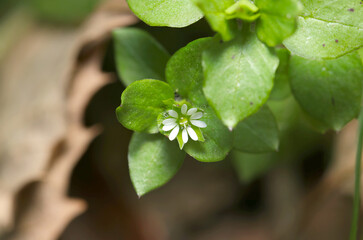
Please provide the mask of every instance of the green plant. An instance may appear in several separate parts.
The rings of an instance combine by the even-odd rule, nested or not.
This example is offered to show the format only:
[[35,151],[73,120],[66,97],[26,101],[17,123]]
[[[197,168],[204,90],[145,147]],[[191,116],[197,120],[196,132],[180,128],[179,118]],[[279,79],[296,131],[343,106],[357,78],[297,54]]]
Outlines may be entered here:
[[[185,153],[202,162],[213,162],[223,160],[232,151],[231,158],[238,162],[237,169],[241,166],[251,169],[251,178],[267,170],[274,163],[270,154],[279,148],[279,140],[283,135],[284,124],[274,110],[284,108],[289,116],[289,105],[297,103],[304,111],[304,120],[321,133],[331,129],[338,131],[350,121],[358,116],[361,108],[363,71],[362,62],[363,28],[363,9],[362,2],[350,0],[335,1],[331,0],[276,0],[235,1],[231,0],[128,0],[129,6],[140,19],[152,26],[185,27],[205,17],[211,28],[218,33],[213,37],[196,39],[170,57],[166,50],[146,32],[133,28],[118,29],[114,31],[115,53],[118,72],[123,83],[128,86],[122,95],[121,105],[117,110],[117,118],[123,126],[134,131],[129,150],[129,163],[131,178],[138,195],[142,195],[166,183],[177,172],[183,161]],[[197,125],[182,125],[183,121],[191,122],[184,108],[200,112]],[[188,126],[192,128],[190,141],[183,141],[183,134],[188,134]],[[253,166],[254,159],[264,159],[261,164]],[[179,149],[176,144],[174,137],[179,143]],[[169,121],[171,127],[165,127]]]

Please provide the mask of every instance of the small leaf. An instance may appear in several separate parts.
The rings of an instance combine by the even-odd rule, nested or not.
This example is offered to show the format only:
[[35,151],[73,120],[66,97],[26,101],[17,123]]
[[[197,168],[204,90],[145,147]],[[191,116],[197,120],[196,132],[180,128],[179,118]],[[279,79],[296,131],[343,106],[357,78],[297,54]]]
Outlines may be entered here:
[[117,108],[116,112],[119,122],[125,127],[134,131],[150,133],[157,133],[158,131],[157,119],[159,114],[164,111],[168,107],[165,103],[165,100],[172,99],[174,98],[174,93],[172,88],[166,83],[161,81],[148,79],[137,81],[128,86],[121,96],[121,106]]
[[150,35],[146,32],[140,29],[134,28],[122,28],[113,31],[114,44],[115,48],[115,58],[117,67],[117,71],[123,82],[126,86],[138,80],[145,79],[153,79],[166,80],[164,75],[166,64],[170,57],[169,53]]
[[292,91],[296,99],[304,110],[313,118],[326,126],[335,130],[340,130],[346,124],[358,115],[360,108],[362,93],[362,88],[363,70],[361,61],[356,52],[334,60],[309,60],[296,56],[292,56],[290,66],[290,75]]
[[128,158],[129,164],[130,176],[135,189],[139,197],[167,183],[177,172],[181,166],[185,157],[185,153],[179,150],[176,142],[172,142],[162,135],[153,135],[142,133],[134,133],[130,142]]
[[269,100],[281,100],[285,99],[289,96],[291,95],[290,85],[289,80],[289,62],[290,54],[288,50],[284,48],[279,48],[275,50],[279,59],[279,66],[276,72],[274,82],[274,86],[271,93]]
[[191,0],[201,9],[210,25],[213,30],[221,34],[223,41],[227,41],[231,40],[234,36],[234,32],[237,30],[237,26],[236,21],[232,20],[228,20],[225,12],[228,8],[234,4],[234,0]]
[[202,58],[202,54],[205,49],[210,45],[211,38],[204,38],[193,41],[186,46],[182,48],[173,55],[170,59],[167,65],[166,71],[166,75],[167,81],[176,91],[179,95],[186,99],[195,104],[206,104],[206,100],[202,91],[204,76],[203,77]]
[[234,147],[239,150],[244,152],[255,153],[260,153],[274,151],[278,151],[279,139],[279,133],[277,124],[273,114],[268,107],[264,106],[259,111],[238,124],[234,131]]
[[191,156],[197,160],[203,162],[214,162],[223,160],[231,149],[233,144],[233,138],[232,134],[223,124],[217,117],[212,109],[209,106],[205,111],[202,119],[207,125],[207,127],[202,129],[201,130],[205,140],[204,142],[198,142],[190,141],[184,146],[184,150]]
[[278,66],[278,58],[262,43],[257,38],[254,33],[245,33],[226,43],[220,43],[217,38],[213,40],[213,45],[204,52],[203,57],[203,66],[205,79],[204,90],[205,95],[210,105],[215,109],[216,113],[223,123],[230,128],[234,128],[240,121],[257,111],[266,101],[273,86],[273,80],[275,72]]
[[231,19],[238,18],[247,21],[255,21],[260,15],[258,12],[259,10],[257,6],[253,4],[250,0],[240,0],[228,8],[225,12],[227,16],[227,19]]
[[231,154],[232,158],[232,162],[235,167],[239,178],[242,183],[249,183],[255,180],[263,175],[274,166],[275,160],[272,154],[250,154],[244,153],[237,151],[233,151]]
[[284,41],[284,45],[294,54],[309,59],[334,59],[351,52],[363,46],[363,8],[360,1],[344,0],[337,1],[335,0],[314,1],[308,0],[303,0],[302,2],[305,8],[302,16],[298,17],[298,24],[297,31],[289,38]]
[[203,16],[199,9],[189,0],[131,0],[127,0],[130,8],[135,14],[138,17],[143,21],[149,25],[154,26],[182,27],[188,26],[202,18]]
[[301,3],[297,0],[277,0],[273,1],[269,0],[256,0],[255,3],[260,10],[260,18],[258,19],[256,28],[257,30],[257,35],[261,41],[265,42],[269,46],[275,46],[282,43],[284,39],[285,39],[293,34],[296,28],[296,18],[301,11],[302,7]]

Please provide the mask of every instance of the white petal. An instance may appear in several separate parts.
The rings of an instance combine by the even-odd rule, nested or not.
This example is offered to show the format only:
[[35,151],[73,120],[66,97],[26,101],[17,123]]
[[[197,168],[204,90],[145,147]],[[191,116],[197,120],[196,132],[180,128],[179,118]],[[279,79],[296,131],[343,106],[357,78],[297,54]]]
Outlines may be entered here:
[[186,114],[187,112],[187,105],[185,104],[183,104],[181,108],[181,112],[182,114]]
[[189,115],[189,116],[197,112],[198,109],[196,108],[190,108],[192,109],[188,110],[187,115]]
[[169,136],[169,140],[172,141],[176,138],[179,132],[179,126],[176,126],[171,132]]
[[186,129],[184,129],[182,133],[182,138],[184,143],[187,143],[188,141],[188,134]]
[[165,119],[162,123],[164,125],[174,125],[172,124],[176,123],[176,119],[174,118],[167,118],[169,119]]
[[174,110],[169,110],[168,113],[171,117],[178,118],[178,113]]
[[196,133],[191,127],[187,127],[187,131],[190,137],[195,141],[199,140],[198,139],[198,137]]
[[200,128],[206,128],[207,126],[207,125],[204,121],[198,120],[190,120],[193,125]]
[[202,118],[203,114],[202,112],[196,112],[198,113],[193,113],[195,114],[191,115],[190,119],[198,119]]
[[171,125],[167,125],[163,126],[162,130],[165,131],[170,131],[171,130],[176,126],[178,125],[175,123]]

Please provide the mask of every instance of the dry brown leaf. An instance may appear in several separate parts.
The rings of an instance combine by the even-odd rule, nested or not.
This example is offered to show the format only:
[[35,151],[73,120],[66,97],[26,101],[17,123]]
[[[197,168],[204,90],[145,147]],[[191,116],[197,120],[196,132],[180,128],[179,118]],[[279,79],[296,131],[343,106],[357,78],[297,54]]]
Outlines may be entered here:
[[[1,123],[0,128],[0,195],[9,205],[18,191],[28,183],[42,178],[52,154],[53,147],[64,136],[66,129],[64,89],[66,85],[67,72],[71,65],[70,60],[72,56],[70,50],[76,37],[76,32],[70,31],[52,30],[40,27],[36,28],[19,42],[2,66],[1,74],[0,101],[2,110],[0,114]],[[0,205],[0,216],[5,210],[11,213],[11,209],[7,206]],[[1,225],[6,225],[9,220],[10,215],[0,217],[3,221]]]
[[[132,24],[137,21],[128,9],[125,2],[109,1],[96,12],[85,25],[82,31],[74,30],[57,30],[47,27],[36,27],[23,38],[12,51],[10,55],[2,66],[0,73],[0,101],[2,109],[0,117],[2,123],[0,127],[0,234],[2,226],[10,226],[13,216],[14,197],[20,192],[16,206],[17,214],[15,226],[7,239],[30,239],[45,240],[56,239],[68,222],[85,209],[85,203],[80,200],[69,199],[66,195],[71,172],[90,142],[99,132],[98,128],[85,128],[82,122],[84,111],[89,101],[96,91],[111,80],[113,76],[101,72],[100,68],[104,51],[104,46],[113,28]],[[88,56],[83,59],[79,56]]]

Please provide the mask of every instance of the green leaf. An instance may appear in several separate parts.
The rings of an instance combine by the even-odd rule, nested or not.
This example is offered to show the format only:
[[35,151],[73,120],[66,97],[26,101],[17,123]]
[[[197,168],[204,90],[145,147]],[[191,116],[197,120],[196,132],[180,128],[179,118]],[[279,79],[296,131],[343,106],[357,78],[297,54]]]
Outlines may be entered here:
[[293,34],[296,28],[296,18],[301,11],[302,7],[301,3],[297,0],[277,0],[273,1],[269,0],[256,0],[255,3],[260,10],[260,17],[257,22],[257,35],[261,41],[265,42],[269,46],[275,46],[282,43],[284,39],[285,39]]
[[121,106],[117,108],[116,112],[118,120],[124,127],[134,131],[150,133],[157,133],[158,131],[157,119],[159,114],[164,111],[168,107],[165,100],[174,99],[174,94],[173,89],[166,83],[161,81],[148,79],[137,81],[128,86],[121,96]]
[[363,69],[359,56],[355,53],[333,60],[309,60],[296,56],[292,56],[290,66],[290,77],[292,90],[295,97],[303,109],[313,118],[326,126],[335,130],[340,130],[346,124],[358,115],[360,107],[362,95],[362,89]]
[[201,9],[210,25],[213,30],[221,34],[223,41],[227,41],[231,40],[234,36],[234,32],[237,30],[237,26],[236,21],[232,20],[228,20],[225,12],[228,8],[234,4],[234,0],[191,0]]
[[179,150],[176,142],[171,142],[165,137],[159,134],[153,135],[142,133],[134,133],[131,140],[129,147],[128,159],[130,175],[133,185],[139,197],[167,183],[177,172],[181,166],[185,157],[185,153]]
[[274,86],[271,93],[269,100],[282,100],[288,97],[291,93],[289,79],[289,62],[290,54],[288,50],[284,48],[279,48],[275,50],[279,59],[279,66],[277,70],[275,75]]
[[184,27],[190,25],[195,22],[202,18],[203,16],[199,9],[189,0],[131,0],[127,0],[130,8],[135,14],[139,18],[146,23],[152,26]]
[[126,86],[138,80],[145,79],[153,79],[166,80],[164,75],[166,64],[170,57],[169,53],[150,35],[146,32],[140,29],[134,28],[121,28],[113,31],[114,44],[115,48],[115,58],[117,67],[117,71],[123,82]]
[[233,151],[231,154],[232,158],[232,162],[237,172],[239,178],[241,182],[245,183],[249,183],[255,180],[265,174],[269,170],[274,166],[275,160],[272,154],[250,154],[244,153],[237,151]]
[[166,77],[167,81],[173,89],[175,89],[178,94],[184,98],[195,104],[206,104],[206,100],[202,91],[203,83],[204,80],[202,64],[202,54],[205,49],[210,46],[211,38],[204,38],[193,41],[186,46],[178,51],[172,56],[167,65],[166,72]]
[[313,1],[309,0],[303,0],[302,2],[305,8],[302,16],[298,17],[298,28],[294,35],[284,41],[284,45],[294,54],[305,58],[314,59],[332,59],[337,58],[353,51],[363,46],[363,8],[360,1],[346,0],[317,0]]
[[234,131],[234,148],[244,152],[255,153],[260,153],[274,151],[278,151],[279,141],[279,133],[277,124],[273,114],[268,107],[264,106],[259,111],[238,124]]
[[[199,39],[192,42],[174,54],[167,65],[166,74],[167,80],[170,84],[182,97],[187,99],[191,102],[197,105],[187,107],[199,107],[205,109],[205,114],[201,120],[207,124],[207,128],[202,128],[199,133],[195,128],[198,136],[206,142],[203,143],[190,141],[185,145],[184,150],[190,155],[199,161],[208,162],[213,162],[223,160],[226,156],[232,147],[231,134],[228,130],[209,107],[202,91],[203,81],[202,54],[205,49],[210,46],[211,38],[205,38],[203,39]],[[179,139],[181,143],[183,141]]]
[[225,12],[227,16],[227,19],[231,19],[238,18],[246,21],[250,21],[251,22],[256,20],[260,15],[258,12],[259,10],[257,6],[253,4],[250,0],[240,0],[228,8]]
[[302,14],[302,16],[309,17],[342,24],[356,26],[362,28],[363,26],[363,9],[360,1],[350,0],[338,0],[340,1],[332,0],[300,0],[304,7]]
[[203,162],[214,162],[223,160],[227,156],[228,152],[232,149],[233,141],[233,137],[232,133],[228,130],[218,118],[210,107],[205,109],[203,118],[201,120],[207,124],[206,128],[201,129],[205,140],[204,142],[195,142],[190,141],[185,145],[184,150],[191,156],[197,160]]
[[274,74],[278,65],[278,58],[262,43],[257,38],[253,33],[241,34],[230,42],[222,43],[215,38],[212,46],[205,51],[203,55],[203,66],[205,79],[204,90],[205,95],[210,105],[215,109],[216,113],[223,123],[230,128],[234,128],[240,121],[257,111],[266,101],[273,86],[273,82]]

